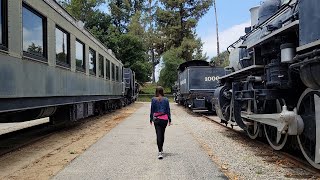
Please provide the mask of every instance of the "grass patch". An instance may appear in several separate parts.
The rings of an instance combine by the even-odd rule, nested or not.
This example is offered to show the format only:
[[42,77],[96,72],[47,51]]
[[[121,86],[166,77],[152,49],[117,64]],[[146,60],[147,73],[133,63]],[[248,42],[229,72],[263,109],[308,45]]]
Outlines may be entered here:
[[[143,94],[150,94],[154,95],[155,94],[155,90],[158,85],[157,84],[147,83],[143,84],[145,85],[140,86],[140,93]],[[171,94],[171,89],[169,88],[165,88],[164,91],[165,94]]]
[[[152,94],[139,94],[137,101],[142,102],[151,102],[152,97],[154,97],[154,95]],[[166,95],[166,96],[169,100],[169,102],[174,102],[173,99],[173,95]]]

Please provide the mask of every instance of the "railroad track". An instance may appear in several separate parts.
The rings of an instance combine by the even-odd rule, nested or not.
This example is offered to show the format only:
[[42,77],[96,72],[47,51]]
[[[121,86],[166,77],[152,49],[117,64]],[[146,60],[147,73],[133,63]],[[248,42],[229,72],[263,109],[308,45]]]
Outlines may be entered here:
[[6,134],[0,135],[0,156],[2,156],[11,152],[12,152],[41,140],[59,132],[59,131],[67,128],[71,128],[78,125],[88,122],[92,120],[92,118],[96,118],[100,116],[91,116],[93,117],[88,117],[75,122],[66,123],[62,123],[53,125],[48,122],[48,123],[38,125],[23,129],[11,132]]
[[0,136],[0,156],[2,156],[11,152],[12,152],[41,140],[57,132],[62,127],[50,125],[49,123],[45,123],[47,124],[43,124],[16,131],[5,134]]
[[[303,159],[303,157],[297,156],[292,155],[287,152],[281,151],[276,151],[271,148],[271,147],[261,140],[254,140],[250,139],[244,131],[236,126],[234,127],[227,126],[224,124],[220,123],[218,119],[210,117],[210,116],[203,114],[196,113],[189,111],[190,112],[194,115],[196,115],[204,118],[220,126],[233,131],[240,135],[241,138],[246,138],[243,140],[248,141],[253,141],[253,143],[258,143],[256,144],[262,145],[269,149],[266,149],[270,151],[273,153],[263,153],[263,152],[259,155],[257,156],[265,156],[269,158],[268,162],[272,163],[276,163],[284,159],[293,165],[288,165],[284,167],[287,168],[300,168],[309,173],[307,174],[297,174],[287,175],[288,178],[306,179],[315,178],[320,178],[320,170],[315,168],[309,164],[306,160]],[[279,156],[275,158],[274,159],[275,156]]]
[[94,118],[99,117],[100,116],[91,116],[93,117],[88,117],[76,122],[64,123],[56,124],[52,125],[50,122],[43,124],[38,125],[12,132],[6,134],[0,135],[0,156],[2,156],[9,153],[17,150],[46,138],[64,129],[73,127],[90,121]]

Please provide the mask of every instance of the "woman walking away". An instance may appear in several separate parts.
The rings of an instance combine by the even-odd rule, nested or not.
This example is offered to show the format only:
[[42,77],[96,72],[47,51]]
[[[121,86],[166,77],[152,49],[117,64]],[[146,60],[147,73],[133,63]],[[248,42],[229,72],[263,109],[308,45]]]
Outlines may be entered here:
[[153,121],[155,127],[157,138],[158,151],[159,151],[158,155],[158,159],[162,159],[163,157],[163,148],[165,132],[167,125],[170,126],[171,122],[171,117],[169,104],[169,100],[165,97],[164,96],[163,88],[159,85],[156,89],[156,94],[155,92],[156,97],[153,97],[151,103],[150,122],[151,126]]

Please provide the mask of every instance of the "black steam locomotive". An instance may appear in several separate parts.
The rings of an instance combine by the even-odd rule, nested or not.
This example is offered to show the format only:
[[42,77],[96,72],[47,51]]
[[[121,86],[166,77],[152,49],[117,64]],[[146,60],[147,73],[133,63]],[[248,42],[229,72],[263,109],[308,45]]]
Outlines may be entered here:
[[295,139],[303,154],[310,164],[320,170],[320,53],[320,0],[266,0],[262,5],[251,9],[252,17],[252,26],[246,29],[246,34],[228,48],[230,52],[230,64],[228,68],[233,72],[220,78],[220,87],[215,91],[214,100],[216,112],[223,122],[239,126],[246,131],[250,138],[254,139],[263,133],[270,145],[276,150],[284,148],[288,139]]
[[189,61],[181,64],[178,68],[178,76],[177,91],[175,99],[176,102],[187,107],[191,109],[195,112],[209,112],[213,110],[212,104],[212,100],[215,90],[218,86],[218,79],[225,74],[224,68],[218,67],[211,67],[207,61],[193,60],[195,61]]

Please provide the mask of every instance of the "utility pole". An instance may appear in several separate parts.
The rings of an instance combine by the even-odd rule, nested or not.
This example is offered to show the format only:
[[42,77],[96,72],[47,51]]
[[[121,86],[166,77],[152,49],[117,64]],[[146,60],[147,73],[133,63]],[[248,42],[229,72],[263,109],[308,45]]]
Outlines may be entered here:
[[152,78],[152,82],[155,83],[156,82],[155,77],[155,68],[156,64],[155,59],[154,44],[153,44],[151,52],[152,54],[152,65],[153,69]]
[[[151,53],[152,63],[152,82],[154,83],[156,82],[155,77],[155,68],[156,64],[155,59],[155,53],[154,49],[155,43],[152,43]],[[151,31],[150,33],[154,34],[152,33],[154,33],[153,28],[152,22],[153,18],[152,15],[153,17],[152,12],[152,0],[149,0],[149,18],[150,16],[149,23],[150,23],[149,26],[151,27],[149,27]],[[148,34],[151,36],[153,35]]]
[[[215,15],[216,23],[216,30],[217,44],[217,60],[220,61],[220,57],[219,59],[220,54],[219,35],[218,20],[217,11],[216,0],[213,0],[214,6]],[[222,64],[222,62],[219,63]]]

